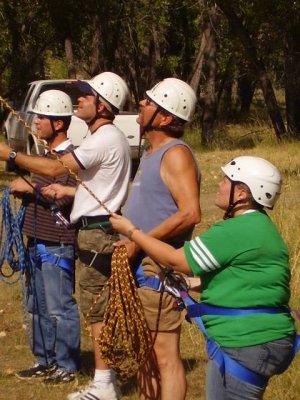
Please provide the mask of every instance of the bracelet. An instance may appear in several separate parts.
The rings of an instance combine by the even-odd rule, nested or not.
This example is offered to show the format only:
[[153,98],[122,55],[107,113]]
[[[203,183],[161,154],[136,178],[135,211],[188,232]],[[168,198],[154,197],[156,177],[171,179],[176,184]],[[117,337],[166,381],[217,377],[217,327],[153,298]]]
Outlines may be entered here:
[[133,234],[135,230],[140,230],[140,228],[134,226],[133,228],[128,230],[126,236],[129,237],[127,238],[131,240]]

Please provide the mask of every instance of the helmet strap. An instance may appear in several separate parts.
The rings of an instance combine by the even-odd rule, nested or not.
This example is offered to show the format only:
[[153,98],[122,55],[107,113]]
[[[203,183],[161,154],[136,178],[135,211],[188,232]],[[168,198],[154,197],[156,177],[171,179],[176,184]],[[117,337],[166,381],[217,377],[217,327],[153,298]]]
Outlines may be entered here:
[[[241,209],[245,209],[245,206],[243,206],[244,203],[247,203],[247,200],[243,199],[238,200],[234,202],[234,193],[237,182],[235,182],[231,181],[231,187],[229,199],[229,206],[226,211],[223,217],[224,220],[231,218],[233,218],[236,212]],[[240,204],[242,205],[240,207],[235,207]]]
[[101,113],[98,112],[98,108],[101,102],[100,101],[100,95],[98,94],[94,97],[96,97],[95,106],[95,115],[91,120],[87,122],[88,127],[91,128],[97,120],[103,117],[104,118],[109,120],[108,124],[112,123],[114,117],[113,116],[111,117],[107,115],[108,116],[105,116]]
[[[150,131],[153,127],[152,124],[157,115],[160,111],[160,107],[158,106],[154,112],[150,120],[147,124],[143,129],[144,132]],[[157,130],[159,129],[154,128]]]
[[52,131],[52,135],[51,139],[53,139],[61,130],[62,132],[62,129],[56,130],[54,126],[54,123],[52,118],[50,118],[50,122]]

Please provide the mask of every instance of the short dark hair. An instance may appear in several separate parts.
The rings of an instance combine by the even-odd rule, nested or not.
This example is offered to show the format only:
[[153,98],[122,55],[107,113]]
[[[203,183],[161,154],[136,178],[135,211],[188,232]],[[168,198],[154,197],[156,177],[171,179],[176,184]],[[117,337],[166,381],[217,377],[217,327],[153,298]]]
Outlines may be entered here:
[[53,121],[57,121],[59,120],[63,121],[63,128],[64,130],[68,130],[71,123],[71,116],[60,116],[62,117],[54,116],[56,117],[52,116],[54,117],[50,117]]
[[173,118],[172,122],[168,125],[166,127],[166,131],[168,131],[171,135],[171,136],[176,138],[180,138],[184,135],[184,131],[185,125],[187,121],[184,120],[179,117],[178,117],[173,114],[168,112],[161,108],[160,109],[161,113],[165,115],[171,115]]

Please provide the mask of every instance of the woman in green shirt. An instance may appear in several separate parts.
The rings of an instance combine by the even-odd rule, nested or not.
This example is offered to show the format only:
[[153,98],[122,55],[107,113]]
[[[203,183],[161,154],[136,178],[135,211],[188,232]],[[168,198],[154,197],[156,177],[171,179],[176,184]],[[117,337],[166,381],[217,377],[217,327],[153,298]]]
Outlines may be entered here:
[[266,207],[272,209],[280,193],[281,177],[276,167],[264,159],[257,157],[243,156],[234,159],[222,168],[225,176],[220,183],[215,204],[225,212],[223,221],[216,223],[207,231],[189,242],[181,249],[176,249],[145,234],[126,219],[117,215],[112,217],[111,221],[115,229],[135,242],[151,257],[163,265],[187,274],[192,273],[200,277],[202,290],[201,304],[209,308],[202,317],[207,336],[221,349],[222,357],[234,362],[234,368],[225,366],[212,356],[208,363],[206,383],[206,396],[208,400],[261,399],[271,376],[283,372],[289,364],[292,356],[295,337],[294,323],[288,309],[290,294],[290,278],[289,259],[287,247],[277,229],[263,209]]

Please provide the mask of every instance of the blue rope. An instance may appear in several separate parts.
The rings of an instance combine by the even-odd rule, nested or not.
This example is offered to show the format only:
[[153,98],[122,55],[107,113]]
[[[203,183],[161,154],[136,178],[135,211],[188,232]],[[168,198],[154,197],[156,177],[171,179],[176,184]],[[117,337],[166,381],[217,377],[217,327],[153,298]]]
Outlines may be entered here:
[[[18,278],[12,281],[10,278],[17,272],[21,275],[23,274],[28,264],[25,248],[22,235],[22,226],[25,214],[25,208],[22,204],[18,210],[16,199],[14,199],[13,207],[11,207],[10,200],[10,189],[6,187],[0,200],[1,216],[0,245],[0,279],[7,284],[13,284],[20,279]],[[6,261],[7,267],[3,268]]]

